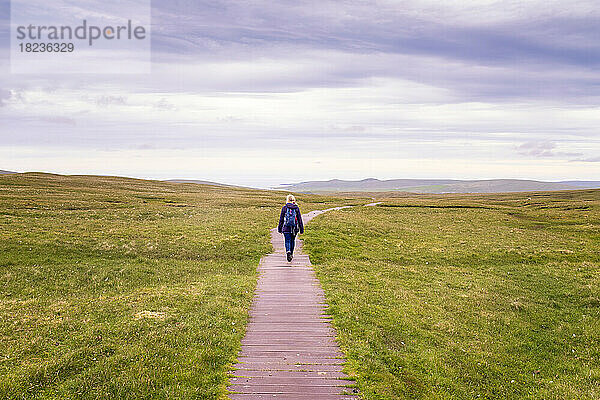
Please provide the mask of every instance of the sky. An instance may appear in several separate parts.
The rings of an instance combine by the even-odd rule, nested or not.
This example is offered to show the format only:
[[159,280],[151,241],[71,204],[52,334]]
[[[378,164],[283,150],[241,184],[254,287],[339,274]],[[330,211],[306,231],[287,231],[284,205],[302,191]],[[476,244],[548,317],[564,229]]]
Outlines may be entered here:
[[[468,1],[464,0],[358,1],[230,1],[154,0],[151,9],[151,72],[135,74],[10,73],[10,9],[8,0],[0,0],[0,169],[20,171],[46,171],[58,173],[115,175],[157,179],[187,178],[261,187],[308,180],[339,179],[451,178],[462,179],[520,178],[546,180],[600,180],[600,8],[597,0],[589,1]],[[92,11],[100,2],[87,0],[26,0],[33,14],[59,12],[78,17]],[[136,0],[120,1],[116,13],[136,15]]]

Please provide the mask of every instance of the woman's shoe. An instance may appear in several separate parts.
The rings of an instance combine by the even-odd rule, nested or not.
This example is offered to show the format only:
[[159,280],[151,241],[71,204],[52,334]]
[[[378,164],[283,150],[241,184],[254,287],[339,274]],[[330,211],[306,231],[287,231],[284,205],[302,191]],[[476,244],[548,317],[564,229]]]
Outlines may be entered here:
[[288,251],[286,255],[288,263],[289,262],[293,261],[292,260],[292,253]]

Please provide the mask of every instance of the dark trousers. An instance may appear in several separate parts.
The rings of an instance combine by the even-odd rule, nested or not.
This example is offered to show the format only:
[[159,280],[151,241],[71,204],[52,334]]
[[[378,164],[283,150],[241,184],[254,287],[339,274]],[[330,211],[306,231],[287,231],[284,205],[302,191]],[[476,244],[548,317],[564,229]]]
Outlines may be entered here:
[[296,235],[294,233],[284,232],[285,244],[286,252],[291,252],[293,255],[295,244],[295,239]]

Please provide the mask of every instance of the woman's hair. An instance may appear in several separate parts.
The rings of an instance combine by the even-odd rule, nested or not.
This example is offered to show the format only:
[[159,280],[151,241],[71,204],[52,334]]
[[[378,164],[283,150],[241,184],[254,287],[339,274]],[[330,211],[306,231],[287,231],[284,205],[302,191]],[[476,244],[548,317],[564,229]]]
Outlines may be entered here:
[[296,199],[295,198],[292,194],[288,194],[286,198],[286,202],[288,203],[292,203],[294,204],[296,203]]

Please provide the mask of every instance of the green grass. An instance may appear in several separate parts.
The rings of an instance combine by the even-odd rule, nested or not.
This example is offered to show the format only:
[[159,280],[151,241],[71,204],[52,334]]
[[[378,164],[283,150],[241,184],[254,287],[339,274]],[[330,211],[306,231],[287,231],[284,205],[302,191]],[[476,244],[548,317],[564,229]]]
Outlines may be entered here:
[[[227,371],[238,351],[257,277],[256,268],[259,258],[271,250],[267,230],[276,224],[284,193],[104,177],[70,177],[42,174],[0,176],[0,399],[215,399],[224,397]],[[300,204],[304,212],[340,204],[344,200],[301,195]]]
[[326,293],[342,347],[348,356],[347,370],[355,376],[363,397],[371,399],[600,399],[600,191],[582,191],[527,194],[410,196],[387,199],[380,207],[358,207],[325,215],[314,220],[305,238],[305,245]]

